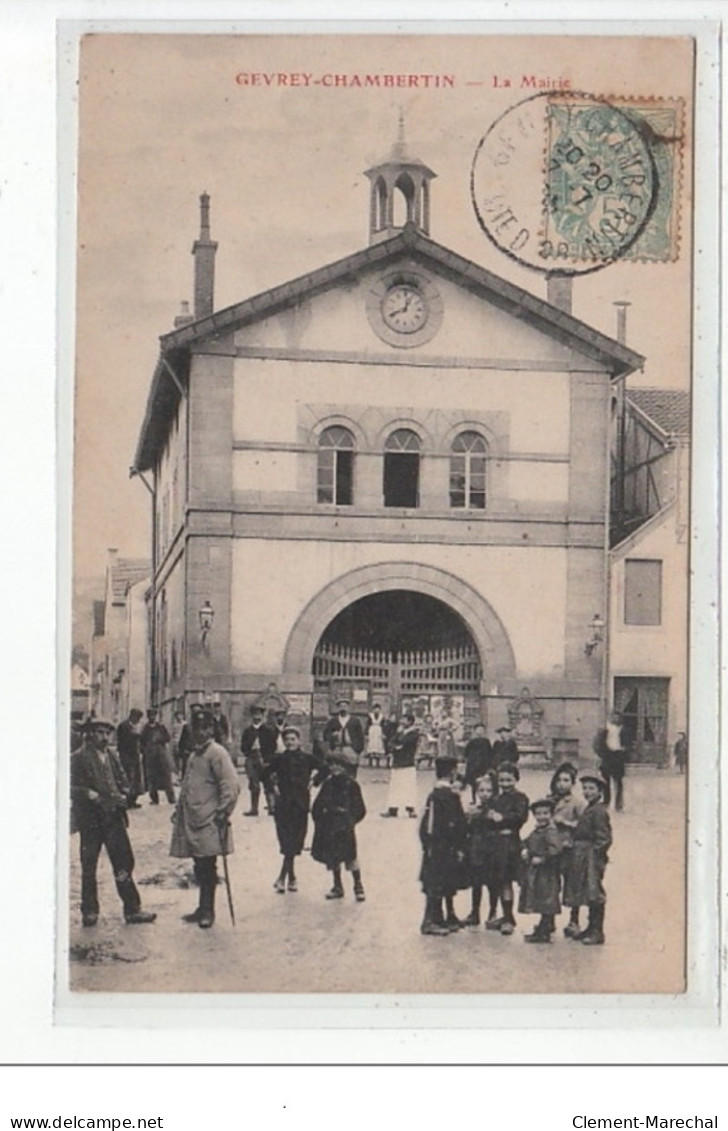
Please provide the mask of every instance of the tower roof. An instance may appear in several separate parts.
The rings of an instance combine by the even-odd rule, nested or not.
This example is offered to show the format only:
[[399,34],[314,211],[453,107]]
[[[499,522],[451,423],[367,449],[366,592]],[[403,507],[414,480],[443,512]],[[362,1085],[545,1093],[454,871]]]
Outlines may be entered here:
[[404,119],[403,113],[400,109],[398,124],[397,137],[388,155],[365,171],[365,175],[372,177],[386,169],[391,170],[398,167],[403,170],[412,169],[420,169],[422,175],[431,178],[437,177],[436,173],[417,157],[409,153],[405,136]]

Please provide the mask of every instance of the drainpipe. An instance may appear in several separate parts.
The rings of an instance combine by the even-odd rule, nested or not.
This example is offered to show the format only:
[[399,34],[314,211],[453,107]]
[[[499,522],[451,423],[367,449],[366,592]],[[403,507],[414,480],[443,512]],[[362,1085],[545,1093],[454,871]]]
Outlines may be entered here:
[[151,600],[150,668],[149,679],[149,707],[157,707],[156,650],[156,636],[157,632],[156,619],[157,554],[157,494],[156,473],[155,469],[153,484],[149,483],[143,472],[132,466],[129,470],[129,478],[138,477],[150,494],[151,502],[152,571]]

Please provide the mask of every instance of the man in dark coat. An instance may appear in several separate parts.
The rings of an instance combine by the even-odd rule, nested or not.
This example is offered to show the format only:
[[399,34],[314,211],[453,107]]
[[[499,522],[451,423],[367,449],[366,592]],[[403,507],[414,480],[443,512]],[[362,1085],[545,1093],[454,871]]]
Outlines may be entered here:
[[504,763],[515,765],[519,759],[519,750],[511,728],[503,726],[496,730],[497,737],[492,746],[494,766],[497,767]]
[[222,710],[222,705],[219,698],[215,698],[212,703],[212,707],[214,722],[214,741],[228,748],[230,740],[230,731],[229,720]]
[[158,711],[151,707],[147,712],[147,721],[141,733],[140,743],[144,764],[147,788],[149,792],[151,804],[159,804],[159,788],[163,789],[170,804],[175,804],[175,795],[172,779],[169,745],[171,740],[168,730],[158,719]]
[[120,723],[116,730],[117,749],[120,761],[129,785],[128,808],[139,808],[138,798],[143,788],[143,781],[141,761],[139,724],[143,716],[142,711],[134,707],[130,712],[128,718]]
[[357,717],[350,714],[348,700],[343,698],[336,703],[337,710],[326,723],[323,732],[323,742],[330,752],[342,753],[346,757],[350,775],[356,779],[359,758],[364,748],[365,741],[362,723]]
[[[251,709],[251,723],[243,730],[241,738],[241,752],[243,756],[250,794],[250,808],[243,816],[257,816],[259,811],[259,802],[263,772],[276,752],[276,733],[264,723],[264,707],[254,703]],[[266,785],[266,800],[268,811],[272,812],[272,789]]]
[[134,857],[127,831],[128,825],[127,808],[129,786],[119,759],[108,746],[115,728],[112,723],[93,718],[86,727],[86,742],[71,756],[70,775],[73,828],[80,833],[80,855],[82,874],[81,909],[83,925],[91,928],[98,922],[99,908],[96,871],[101,848],[105,847],[111,863],[118,893],[122,901],[125,919],[128,924],[152,923],[156,918],[156,914],[142,910],[140,896],[133,879]]
[[465,761],[465,784],[470,787],[473,804],[475,803],[477,780],[494,767],[494,757],[493,750],[490,740],[486,737],[485,728],[481,722],[473,727],[473,735],[466,745],[464,753]]

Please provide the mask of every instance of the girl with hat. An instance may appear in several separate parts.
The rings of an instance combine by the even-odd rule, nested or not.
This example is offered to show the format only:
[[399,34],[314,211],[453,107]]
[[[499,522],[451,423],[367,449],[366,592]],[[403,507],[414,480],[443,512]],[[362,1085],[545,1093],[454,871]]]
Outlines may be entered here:
[[525,867],[522,878],[519,902],[519,912],[527,914],[540,914],[540,920],[530,935],[524,936],[527,943],[550,943],[555,926],[555,916],[561,912],[560,897],[560,868],[561,840],[553,819],[554,803],[549,797],[533,802],[530,807],[536,826],[525,839],[522,851],[522,857]]
[[263,784],[270,783],[274,796],[274,815],[276,831],[283,860],[280,873],[273,886],[276,892],[283,895],[287,888],[290,893],[298,891],[294,868],[294,859],[302,852],[307,830],[312,776],[324,770],[323,763],[313,755],[302,750],[299,730],[292,726],[286,726],[283,731],[284,752],[275,754],[261,772]]
[[333,885],[326,898],[332,900],[344,898],[341,871],[342,864],[352,874],[355,898],[359,902],[364,902],[365,896],[358,859],[355,826],[367,815],[359,783],[349,775],[346,757],[334,751],[327,760],[330,772],[324,781],[315,799],[311,810],[315,828],[311,850],[312,858],[326,866],[333,874]]
[[[573,834],[579,818],[585,807],[584,801],[574,795],[574,788],[577,776],[577,770],[570,762],[564,762],[558,766],[552,777],[548,795],[554,804],[553,819],[561,838],[562,848],[560,863],[560,869],[563,892],[571,860],[573,845]],[[571,939],[580,933],[578,907],[571,907],[570,912],[570,921],[564,929],[564,936]]]
[[580,781],[586,806],[579,818],[573,834],[573,845],[571,861],[565,884],[564,903],[571,908],[588,905],[588,924],[586,930],[572,937],[587,945],[601,945],[605,942],[604,923],[606,896],[603,881],[608,858],[608,850],[613,840],[609,816],[603,801],[604,780],[596,774],[582,774]]

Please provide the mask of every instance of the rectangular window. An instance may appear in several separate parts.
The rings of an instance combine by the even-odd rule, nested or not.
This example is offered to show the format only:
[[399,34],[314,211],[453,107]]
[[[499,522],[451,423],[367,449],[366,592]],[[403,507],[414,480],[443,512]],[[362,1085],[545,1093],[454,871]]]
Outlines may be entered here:
[[625,586],[624,623],[628,625],[660,625],[662,621],[661,613],[662,599],[662,560],[628,559],[625,562]]

